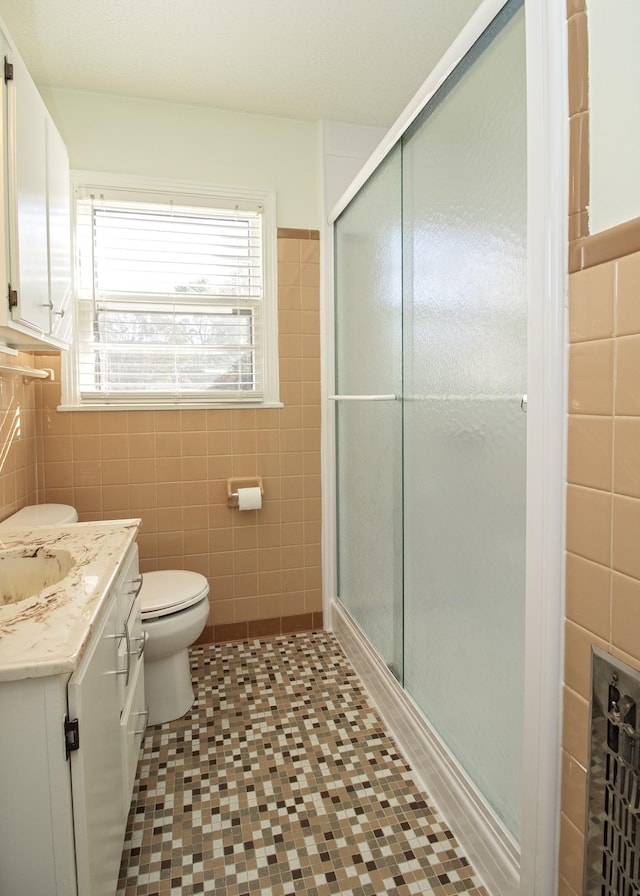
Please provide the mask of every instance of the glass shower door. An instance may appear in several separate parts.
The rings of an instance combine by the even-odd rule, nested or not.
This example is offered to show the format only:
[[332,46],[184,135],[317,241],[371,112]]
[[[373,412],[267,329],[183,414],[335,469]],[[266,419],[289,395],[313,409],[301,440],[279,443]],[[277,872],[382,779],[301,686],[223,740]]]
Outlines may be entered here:
[[335,223],[336,296],[336,412],[338,556],[338,596],[386,664],[399,679],[402,675],[402,440],[401,379],[402,375],[401,150],[396,147]]
[[524,11],[521,3],[509,4],[436,95],[403,139],[404,292],[405,686],[445,744],[517,840],[520,833],[524,658],[526,419],[520,404],[526,388],[527,345],[526,268],[526,123]]

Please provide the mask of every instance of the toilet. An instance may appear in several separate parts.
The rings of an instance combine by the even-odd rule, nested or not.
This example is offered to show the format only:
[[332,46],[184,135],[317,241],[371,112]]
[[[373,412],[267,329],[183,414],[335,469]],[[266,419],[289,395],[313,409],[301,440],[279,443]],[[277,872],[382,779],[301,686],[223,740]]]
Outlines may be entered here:
[[[143,574],[140,594],[143,632],[145,636],[144,664],[145,692],[148,711],[148,724],[156,725],[182,717],[190,708],[195,698],[191,677],[188,649],[204,630],[209,612],[209,585],[206,577],[193,571],[177,570],[162,570]],[[65,504],[43,504],[24,507],[0,523],[0,530],[77,523],[78,517],[75,508]]]
[[179,718],[189,710],[195,699],[191,676],[188,648],[200,635],[204,629],[209,613],[209,585],[205,576],[195,572],[183,570],[162,570],[143,574],[141,591],[142,625],[146,638],[144,657],[145,691],[148,710],[148,724],[155,725]]
[[0,523],[0,529],[32,528],[40,526],[55,525],[64,525],[78,522],[77,510],[70,505],[60,504],[27,505]]

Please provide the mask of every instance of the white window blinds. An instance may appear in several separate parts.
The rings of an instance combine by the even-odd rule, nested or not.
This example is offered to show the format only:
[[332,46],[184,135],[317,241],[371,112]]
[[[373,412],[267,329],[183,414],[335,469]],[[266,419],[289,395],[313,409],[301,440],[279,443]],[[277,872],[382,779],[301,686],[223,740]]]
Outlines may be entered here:
[[80,187],[76,194],[76,230],[78,343],[77,388],[80,401],[158,404],[206,401],[261,401],[264,389],[264,314],[263,213],[257,201],[219,203],[186,197],[182,201],[115,190],[103,192]]

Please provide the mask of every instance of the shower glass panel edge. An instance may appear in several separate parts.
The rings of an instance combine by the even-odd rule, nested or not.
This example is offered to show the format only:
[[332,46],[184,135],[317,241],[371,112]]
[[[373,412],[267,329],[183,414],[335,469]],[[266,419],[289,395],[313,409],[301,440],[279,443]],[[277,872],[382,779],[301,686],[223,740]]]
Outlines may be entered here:
[[396,678],[402,682],[402,447],[401,405],[402,347],[401,320],[402,282],[401,259],[401,154],[399,146],[391,152],[335,223],[335,306],[336,467],[337,543],[338,596]]
[[[524,697],[523,664],[524,637],[523,628],[524,593],[524,569],[522,579],[522,588],[518,596],[517,613],[522,614],[520,632],[514,637],[508,637],[508,649],[512,653],[503,655],[503,665],[500,671],[500,682],[504,678],[509,678],[517,699],[511,706],[507,733],[498,735],[499,743],[496,755],[505,756],[499,751],[506,751],[515,761],[515,765],[508,769],[503,782],[497,781],[498,792],[492,792],[492,788],[496,781],[475,766],[475,756],[465,756],[465,744],[451,743],[460,733],[455,731],[455,723],[450,731],[446,731],[446,724],[434,724],[435,730],[469,776],[476,786],[514,837],[519,839],[520,823],[521,782],[518,771],[522,756],[522,709]],[[374,612],[368,612],[364,606],[352,601],[348,593],[342,561],[351,554],[346,535],[345,521],[340,519],[341,509],[348,503],[347,494],[347,452],[342,450],[340,439],[349,425],[346,420],[355,418],[355,414],[347,415],[346,404],[336,408],[336,439],[338,447],[337,467],[338,539],[339,569],[338,595],[373,646],[380,653],[387,664],[397,671],[396,659],[390,659],[390,655],[401,656],[405,675],[397,677],[404,680],[405,687],[430,724],[434,722],[418,685],[411,681],[413,671],[411,652],[407,658],[404,639],[400,646],[394,643],[393,649],[389,650],[389,640],[371,633],[371,629],[376,627],[376,609],[383,608],[379,619],[384,620],[389,608],[374,600],[369,610],[373,608]],[[514,14],[522,10],[523,2],[511,2],[504,5],[504,12],[500,12],[503,4],[482,4],[489,9],[493,8],[497,12],[498,17],[464,58],[451,79],[451,83],[457,82],[479,54],[505,26]],[[411,467],[411,471],[405,470],[401,473],[403,480],[403,489],[410,497],[404,501],[406,505],[416,501],[416,496],[420,494],[421,485],[416,471],[418,467],[417,463]],[[336,234],[354,202],[358,202],[384,163],[377,163],[378,167],[364,184],[360,182],[357,193],[353,189],[349,198],[349,203],[336,218]],[[396,534],[405,528],[405,532],[401,539],[401,548],[404,539],[410,541],[408,520],[412,512],[406,510],[403,518],[399,522],[394,518],[393,526],[388,530],[389,539],[395,542]],[[406,595],[404,600],[400,594],[400,619],[404,613],[404,631],[413,637],[413,621]],[[400,442],[404,437],[405,428],[410,428],[412,420],[411,402],[403,399],[400,414],[400,420],[406,414],[406,426],[401,423]],[[336,373],[337,383],[335,391],[339,393],[349,391],[340,383],[339,338],[339,321],[336,336]],[[526,391],[524,378],[515,390],[505,392],[501,390],[499,394],[504,397],[509,396],[508,403],[520,402],[520,393]],[[490,706],[491,701],[501,699],[501,694],[485,693],[483,697],[484,703],[474,698],[473,705],[474,710],[479,706]],[[459,629],[455,627],[455,637],[447,641],[450,651],[465,659],[459,648]],[[336,241],[336,289],[339,301],[339,257],[345,246],[341,245],[337,236]],[[412,331],[411,324],[402,320],[403,313],[401,309],[400,318],[400,329],[404,332],[405,350]],[[522,514],[519,520],[524,520],[524,479],[527,471],[521,466],[519,475],[522,474]],[[435,107],[440,104],[447,93],[447,86],[443,90],[435,94]],[[524,121],[525,113],[526,95],[523,82],[521,113]],[[393,595],[393,605],[397,610],[397,592],[393,586],[388,592]],[[523,186],[526,194],[526,154],[522,170],[523,172]],[[519,531],[520,521],[516,526],[508,530],[509,537]],[[354,391],[366,393],[374,391],[370,385]],[[521,557],[524,565],[524,534],[522,532]],[[524,46],[522,46],[521,58],[522,66],[522,75],[524,78]],[[403,450],[405,458],[411,449],[410,440]],[[518,420],[524,433],[525,418],[523,416]],[[418,517],[426,511],[426,507],[418,506]],[[418,644],[418,652],[426,653],[426,646]],[[406,270],[401,279],[406,283],[410,272]],[[400,166],[400,178],[402,183],[403,175],[403,163],[401,159]],[[405,262],[401,250],[400,255],[400,270]],[[396,130],[396,141],[401,138],[403,132]],[[388,149],[384,148],[379,158],[383,156],[387,158]],[[409,391],[418,393],[413,384],[410,384]],[[400,383],[402,388],[404,374],[401,370]],[[413,123],[412,132],[416,131],[419,125]],[[403,206],[400,210],[401,225],[403,220]],[[358,512],[352,505],[351,512],[357,516]],[[357,431],[358,427],[351,424],[351,431]],[[522,289],[526,307],[526,289]],[[394,153],[398,150],[396,144],[390,153]],[[526,219],[526,200],[523,214]],[[397,625],[398,619],[396,615],[393,625]],[[386,572],[391,570],[392,566],[387,565]],[[397,503],[394,507],[394,513],[398,508]],[[395,555],[393,563],[398,563]],[[473,670],[468,673],[473,678]],[[525,135],[525,154],[526,152],[526,133]],[[518,467],[518,460],[513,466]],[[486,17],[485,22],[492,21]],[[429,116],[423,114],[422,119]],[[407,566],[411,567],[410,559]],[[398,579],[392,584],[397,585]],[[442,676],[438,681],[441,685]],[[495,402],[497,408],[500,402]],[[365,613],[359,612],[365,608]],[[511,795],[513,799],[509,806]],[[380,391],[385,392],[384,386]],[[411,547],[407,547],[408,554]],[[456,62],[462,57],[458,56]],[[380,595],[385,591],[381,589]],[[381,414],[378,419],[383,419]],[[481,606],[478,611],[482,612]]]
[[404,292],[404,475],[411,497],[405,496],[404,642],[405,688],[513,836],[520,840],[522,751],[523,747],[526,473],[526,418],[521,409],[527,371],[527,199],[525,37],[523,3],[511,2],[504,9],[403,136]]

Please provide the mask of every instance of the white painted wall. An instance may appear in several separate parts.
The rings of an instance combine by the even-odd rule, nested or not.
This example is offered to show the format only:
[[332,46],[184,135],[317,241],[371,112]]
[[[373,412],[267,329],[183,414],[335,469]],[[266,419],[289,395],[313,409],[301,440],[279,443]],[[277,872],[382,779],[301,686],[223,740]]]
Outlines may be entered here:
[[278,226],[315,229],[320,228],[320,171],[318,123],[163,102],[57,89],[41,89],[42,95],[67,145],[72,169],[87,170],[209,183],[217,186],[268,189],[276,192]]
[[[387,128],[362,126],[324,120],[321,124],[321,145],[323,172],[323,194],[325,217],[329,214],[365,162],[375,149],[387,132]],[[323,220],[323,225],[327,224],[327,220]]]
[[587,0],[589,47],[590,194],[589,223],[591,233],[596,233],[640,216],[640,177],[638,169],[638,155],[640,144],[640,56],[637,45],[640,34],[640,3],[636,0]]

